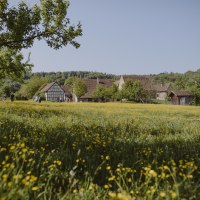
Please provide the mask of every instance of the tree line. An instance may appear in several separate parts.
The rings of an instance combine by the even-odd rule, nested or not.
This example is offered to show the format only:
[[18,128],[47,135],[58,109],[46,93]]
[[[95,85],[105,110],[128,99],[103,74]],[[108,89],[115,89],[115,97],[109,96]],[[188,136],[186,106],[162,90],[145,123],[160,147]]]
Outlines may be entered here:
[[[82,80],[89,79],[94,79],[98,78],[111,79],[114,81],[120,78],[118,76],[99,72],[79,71],[68,71],[64,72],[49,72],[31,73],[24,75],[23,81],[19,81],[15,79],[7,78],[0,80],[0,95],[10,96],[11,93],[15,93],[16,97],[20,99],[31,99],[40,90],[47,84],[52,82],[56,82],[60,85],[68,85],[72,91],[76,91],[76,92],[79,97],[83,95],[86,91],[85,87]],[[163,73],[151,75],[145,75],[149,78],[156,84],[165,83],[171,83],[173,90],[187,90],[192,92],[195,96],[194,103],[199,106],[200,102],[200,69],[194,71],[190,71],[182,74],[180,73]],[[111,87],[105,87],[101,85],[98,85],[93,95],[94,98],[107,99],[126,99],[137,102],[149,102],[153,95],[143,89],[140,82],[134,81],[127,81],[123,86],[122,90],[118,91],[115,84]]]

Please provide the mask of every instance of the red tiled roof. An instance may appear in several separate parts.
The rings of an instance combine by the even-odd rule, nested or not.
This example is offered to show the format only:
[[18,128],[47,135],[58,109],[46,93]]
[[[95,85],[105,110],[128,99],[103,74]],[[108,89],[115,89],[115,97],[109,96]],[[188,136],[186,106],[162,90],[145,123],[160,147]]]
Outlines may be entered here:
[[136,81],[140,81],[140,82],[142,86],[145,90],[154,90],[154,88],[151,80],[148,78],[144,76],[140,76],[132,75],[133,76],[129,75],[124,75],[122,76],[124,80],[124,81],[131,80]]
[[111,87],[113,83],[114,82],[110,79],[85,79],[87,80],[83,80],[86,85],[87,89],[87,92],[82,96],[80,97],[83,98],[93,98],[93,92],[95,91],[98,84],[102,85],[106,87]]

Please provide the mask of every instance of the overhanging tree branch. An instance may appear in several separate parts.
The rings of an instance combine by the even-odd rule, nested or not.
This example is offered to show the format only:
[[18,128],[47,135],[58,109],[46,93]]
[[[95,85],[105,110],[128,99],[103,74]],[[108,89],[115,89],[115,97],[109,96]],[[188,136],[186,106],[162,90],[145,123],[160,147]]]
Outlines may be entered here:
[[[22,74],[25,70],[25,65],[22,61],[22,59],[17,56],[21,49],[31,47],[36,39],[40,40],[44,39],[51,48],[58,49],[69,44],[73,45],[75,48],[79,48],[80,44],[74,39],[82,35],[82,28],[80,22],[76,27],[70,25],[70,21],[67,17],[67,9],[70,3],[66,0],[40,0],[40,5],[37,4],[30,8],[25,2],[20,2],[17,7],[9,7],[8,0],[3,0],[5,1],[0,1],[0,54],[5,55],[5,51],[9,51],[8,52],[7,56],[3,58],[5,60],[0,63],[0,77],[8,75],[12,72],[17,75]],[[18,58],[18,60],[11,59],[11,57]]]

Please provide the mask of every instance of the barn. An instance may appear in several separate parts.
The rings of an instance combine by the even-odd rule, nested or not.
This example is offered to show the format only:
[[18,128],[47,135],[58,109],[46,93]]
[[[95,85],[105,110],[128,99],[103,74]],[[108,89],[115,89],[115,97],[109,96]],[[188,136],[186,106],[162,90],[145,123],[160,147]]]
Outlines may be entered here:
[[194,96],[191,92],[187,91],[171,91],[169,95],[169,96],[171,99],[171,103],[175,105],[191,105],[193,100]]

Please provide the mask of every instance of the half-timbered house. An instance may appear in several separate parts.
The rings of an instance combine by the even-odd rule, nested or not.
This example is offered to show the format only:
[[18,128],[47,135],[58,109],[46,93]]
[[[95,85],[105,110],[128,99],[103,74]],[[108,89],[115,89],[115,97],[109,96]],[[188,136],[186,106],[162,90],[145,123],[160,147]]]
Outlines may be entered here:
[[53,82],[51,83],[46,85],[41,91],[42,92],[44,92],[46,100],[47,101],[65,101],[65,93],[63,89],[55,82]]

